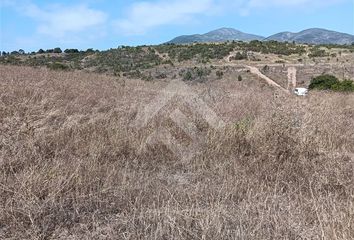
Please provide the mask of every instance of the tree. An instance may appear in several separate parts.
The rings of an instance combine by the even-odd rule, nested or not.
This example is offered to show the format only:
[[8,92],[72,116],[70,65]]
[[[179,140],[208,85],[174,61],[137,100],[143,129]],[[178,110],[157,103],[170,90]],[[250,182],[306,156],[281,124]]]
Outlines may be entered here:
[[91,48],[90,48],[86,50],[86,53],[94,53],[94,50]]
[[39,49],[37,53],[40,54],[42,54],[46,52],[42,49]]
[[19,55],[20,53],[21,55],[25,54],[25,51],[23,49],[19,49],[18,53],[19,51]]
[[79,50],[77,49],[65,49],[64,52],[67,53],[79,53]]
[[53,53],[62,53],[62,50],[58,47],[57,47],[53,49]]

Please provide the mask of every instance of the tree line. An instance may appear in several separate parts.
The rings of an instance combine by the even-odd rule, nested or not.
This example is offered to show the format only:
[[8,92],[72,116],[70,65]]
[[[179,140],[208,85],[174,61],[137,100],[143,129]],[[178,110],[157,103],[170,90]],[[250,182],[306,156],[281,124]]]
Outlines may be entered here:
[[39,49],[38,51],[26,52],[25,50],[21,49],[9,52],[3,51],[0,52],[1,57],[2,56],[17,55],[32,55],[39,54],[52,53],[59,54],[64,52],[65,53],[90,53],[99,52],[99,50],[94,50],[91,48],[90,48],[86,50],[80,50],[72,48],[73,49],[65,49],[64,51],[59,47],[55,47],[57,48],[42,50],[44,49]]

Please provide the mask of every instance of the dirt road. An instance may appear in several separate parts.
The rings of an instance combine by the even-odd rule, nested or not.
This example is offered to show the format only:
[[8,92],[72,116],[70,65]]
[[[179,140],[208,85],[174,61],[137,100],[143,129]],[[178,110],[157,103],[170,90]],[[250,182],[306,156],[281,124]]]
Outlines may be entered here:
[[223,64],[219,65],[217,64],[213,66],[223,66],[236,67],[243,66],[244,68],[249,70],[250,72],[251,73],[266,81],[269,85],[273,86],[282,91],[289,94],[290,92],[286,89],[281,86],[273,80],[268,77],[262,73],[260,71],[257,67],[246,65],[242,65],[234,63],[226,63],[228,64]]
[[289,91],[284,88],[268,77],[262,73],[260,71],[258,68],[251,66],[249,66],[245,65],[245,67],[249,69],[252,74],[256,75],[264,80],[270,85],[275,87],[281,90],[286,93],[289,93]]
[[[250,70],[250,74],[251,73],[266,81],[269,85],[273,86],[284,92],[289,94],[290,92],[286,89],[281,86],[273,80],[268,77],[262,73],[260,71],[257,67],[246,65],[241,65],[244,67],[249,70]],[[233,55],[231,53],[230,55],[223,59],[228,63],[226,65],[224,64],[223,66],[240,66],[240,64],[233,63],[230,61],[230,57]]]

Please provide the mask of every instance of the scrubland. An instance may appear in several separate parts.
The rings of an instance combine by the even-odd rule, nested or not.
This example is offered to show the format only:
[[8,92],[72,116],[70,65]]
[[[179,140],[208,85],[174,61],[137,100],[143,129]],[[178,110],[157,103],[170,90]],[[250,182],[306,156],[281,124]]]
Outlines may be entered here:
[[[0,66],[0,239],[341,239],[354,239],[354,94],[313,91],[305,98],[278,93],[246,72],[242,74],[242,82],[230,74],[212,82],[186,83],[227,125],[221,129],[213,129],[180,98],[173,98],[145,128],[136,128],[133,124],[140,110],[158,96],[170,80],[146,81],[77,72],[58,72],[40,68]],[[178,142],[190,143],[188,136],[163,115],[177,108],[190,118],[206,141],[193,158],[183,161],[170,151],[163,142],[141,148],[153,130],[167,125]]]

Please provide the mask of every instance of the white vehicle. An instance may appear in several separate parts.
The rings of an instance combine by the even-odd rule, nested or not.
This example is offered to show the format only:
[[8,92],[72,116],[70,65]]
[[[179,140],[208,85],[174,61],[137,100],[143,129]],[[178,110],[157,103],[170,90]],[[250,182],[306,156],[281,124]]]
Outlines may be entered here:
[[308,93],[308,89],[306,88],[295,88],[294,93],[299,96],[306,96]]

